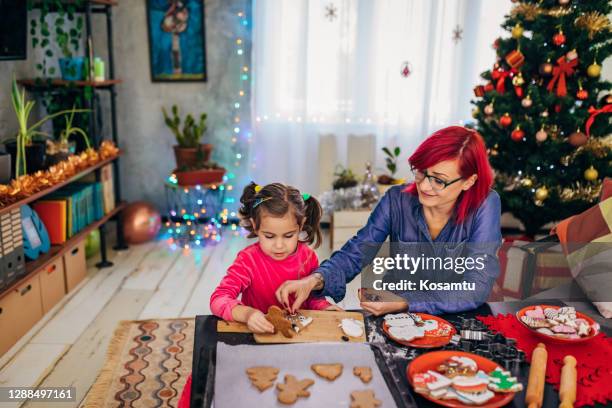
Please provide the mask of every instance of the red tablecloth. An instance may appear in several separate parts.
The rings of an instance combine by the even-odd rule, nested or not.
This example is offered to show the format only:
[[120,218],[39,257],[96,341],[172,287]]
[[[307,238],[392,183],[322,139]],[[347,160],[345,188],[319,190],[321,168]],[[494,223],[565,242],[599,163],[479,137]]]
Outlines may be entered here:
[[575,357],[577,361],[577,374],[578,378],[576,407],[600,403],[605,405],[612,401],[612,338],[606,336],[602,333],[593,339],[586,342],[568,345],[549,341],[535,335],[518,321],[513,314],[493,316],[478,316],[479,319],[495,332],[499,332],[508,338],[513,338],[517,340],[517,347],[526,353],[527,360],[531,362],[531,354],[538,343],[545,343],[548,353],[548,361],[546,375],[546,381],[552,384],[558,390],[563,359],[567,354]]

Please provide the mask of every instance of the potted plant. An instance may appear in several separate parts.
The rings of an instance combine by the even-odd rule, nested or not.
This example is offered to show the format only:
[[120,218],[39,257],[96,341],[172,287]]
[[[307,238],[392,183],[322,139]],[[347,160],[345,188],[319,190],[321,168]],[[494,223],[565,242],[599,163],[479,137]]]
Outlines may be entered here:
[[171,109],[172,117],[167,113],[166,109],[162,107],[165,123],[171,130],[176,138],[177,144],[173,147],[175,155],[176,163],[177,168],[192,167],[199,161],[204,162],[208,162],[213,148],[212,144],[205,144],[199,143],[206,129],[206,125],[207,113],[202,113],[197,122],[191,114],[186,115],[183,125],[181,127],[181,120],[177,106],[173,105]]
[[[55,56],[51,41],[51,34],[55,33],[55,41],[62,52],[63,58],[58,59],[62,78],[66,80],[79,80],[84,78],[83,69],[85,61],[85,57],[74,57],[73,54],[79,51],[84,23],[83,17],[78,12],[78,8],[83,5],[84,0],[75,0],[69,3],[53,0],[40,0],[36,6],[40,11],[38,18],[32,18],[30,22],[30,32],[32,39],[32,48],[41,47],[43,51],[43,60],[35,66],[44,78],[55,73],[55,67],[47,65],[47,59]],[[50,14],[51,8],[57,8],[53,22],[54,27],[50,27],[47,18]],[[29,3],[30,10],[34,7],[34,3]]]
[[14,77],[12,83],[11,96],[12,104],[16,114],[18,122],[18,130],[14,140],[5,142],[5,146],[12,160],[15,164],[15,177],[45,169],[46,143],[41,138],[46,138],[47,134],[39,130],[42,125],[47,121],[56,117],[72,112],[81,112],[86,111],[81,109],[73,110],[63,110],[47,116],[30,126],[28,124],[31,112],[35,104],[35,101],[27,101],[25,95],[25,89],[20,92]]
[[71,135],[81,136],[88,150],[91,146],[88,137],[85,131],[81,128],[73,126],[75,115],[79,110],[73,106],[72,111],[64,116],[65,126],[61,131],[58,140],[47,139],[46,153],[47,159],[47,166],[50,166],[67,159],[68,156],[75,153],[75,142],[70,140]]
[[333,182],[332,186],[334,190],[345,188],[350,188],[355,186],[359,183],[355,175],[351,170],[340,165],[338,165],[334,174],[336,178]]
[[176,177],[178,185],[185,186],[202,185],[220,183],[223,181],[223,177],[226,171],[225,169],[214,162],[208,161],[198,162],[191,166],[185,166],[175,169],[174,173]]
[[386,147],[383,147],[382,150],[384,152],[385,156],[386,167],[389,173],[377,176],[377,180],[378,184],[382,185],[381,192],[382,193],[386,192],[391,186],[404,183],[406,180],[395,178],[395,174],[397,171],[397,167],[398,161],[401,151],[400,147],[396,147],[392,150]]

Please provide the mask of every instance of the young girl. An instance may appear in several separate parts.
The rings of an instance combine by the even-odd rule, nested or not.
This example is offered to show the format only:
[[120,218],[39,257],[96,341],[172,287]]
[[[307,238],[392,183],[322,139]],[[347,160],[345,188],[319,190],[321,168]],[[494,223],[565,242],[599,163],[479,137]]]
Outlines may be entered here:
[[[250,330],[257,333],[270,333],[274,331],[272,324],[266,320],[264,315],[270,306],[275,305],[285,309],[291,305],[282,305],[278,303],[275,293],[279,286],[286,281],[305,277],[311,274],[318,266],[318,260],[315,252],[308,245],[312,243],[316,249],[322,240],[319,224],[322,213],[320,205],[316,199],[306,194],[302,194],[295,188],[278,183],[269,184],[263,187],[250,183],[244,190],[241,199],[242,206],[240,210],[241,225],[249,232],[248,238],[259,238],[257,242],[240,251],[211,297],[210,306],[213,313],[227,321],[245,322]],[[311,297],[301,306],[306,309],[338,309],[324,299]]]

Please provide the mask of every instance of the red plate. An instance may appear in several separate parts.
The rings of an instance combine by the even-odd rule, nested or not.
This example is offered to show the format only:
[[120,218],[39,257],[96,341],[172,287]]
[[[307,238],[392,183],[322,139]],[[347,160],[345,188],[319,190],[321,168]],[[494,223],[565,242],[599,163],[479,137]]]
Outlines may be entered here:
[[[452,356],[469,357],[475,361],[480,369],[487,373],[500,366],[496,363],[486,358],[471,353],[456,351],[433,351],[421,355],[413,360],[408,366],[406,375],[411,386],[413,386],[413,381],[412,379],[415,374],[425,372],[429,370],[436,371],[437,367]],[[494,408],[501,407],[511,402],[514,397],[515,393],[502,393],[494,392],[495,396],[484,404],[480,405],[470,405],[464,404],[456,400],[447,400],[437,399],[425,394],[418,394],[437,404],[448,407],[455,408],[467,408],[471,407],[488,408]]]
[[[553,342],[566,343],[578,343],[590,340],[598,335],[600,331],[598,327],[593,333],[588,336],[582,337],[578,339],[574,339],[566,338],[558,336],[553,336],[539,332],[535,329],[532,328],[522,321],[520,317],[524,316],[527,311],[532,310],[539,306],[543,309],[546,308],[551,308],[558,309],[562,306],[546,305],[534,305],[525,307],[516,313],[516,317],[521,324],[527,328],[536,335],[542,338],[549,340]],[[599,327],[598,323],[588,316],[580,312],[576,311],[576,317],[586,320],[591,326],[596,325]]]
[[436,336],[426,335],[424,337],[408,341],[397,338],[390,334],[388,325],[384,320],[382,325],[383,331],[390,339],[400,344],[416,348],[435,348],[442,347],[449,343],[453,335],[457,333],[457,332],[453,325],[447,321],[437,316],[421,313],[413,313],[419,316],[424,320],[437,320],[439,328],[443,324],[448,325],[451,329],[449,335],[445,336]]

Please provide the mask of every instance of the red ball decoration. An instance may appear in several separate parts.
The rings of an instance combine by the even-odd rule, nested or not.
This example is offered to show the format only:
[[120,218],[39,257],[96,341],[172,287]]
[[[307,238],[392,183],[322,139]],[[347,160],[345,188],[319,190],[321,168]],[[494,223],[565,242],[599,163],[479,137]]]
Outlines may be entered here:
[[518,142],[522,141],[525,135],[525,132],[518,127],[516,129],[512,131],[511,136],[512,140],[516,142]]
[[562,31],[559,31],[558,33],[554,35],[552,40],[553,42],[556,46],[560,46],[564,44],[566,42],[566,38]]
[[558,105],[555,105],[554,109],[556,113],[560,113],[561,111],[561,105],[557,104]]
[[587,135],[579,131],[578,131],[571,134],[568,139],[569,142],[572,146],[577,147],[584,145],[587,141],[588,139]]
[[582,100],[584,100],[588,98],[588,94],[589,95],[587,90],[581,88],[581,89],[578,90],[576,95],[577,99]]
[[509,113],[505,113],[500,119],[499,122],[500,126],[505,127],[507,127],[511,125],[512,123],[512,119]]

